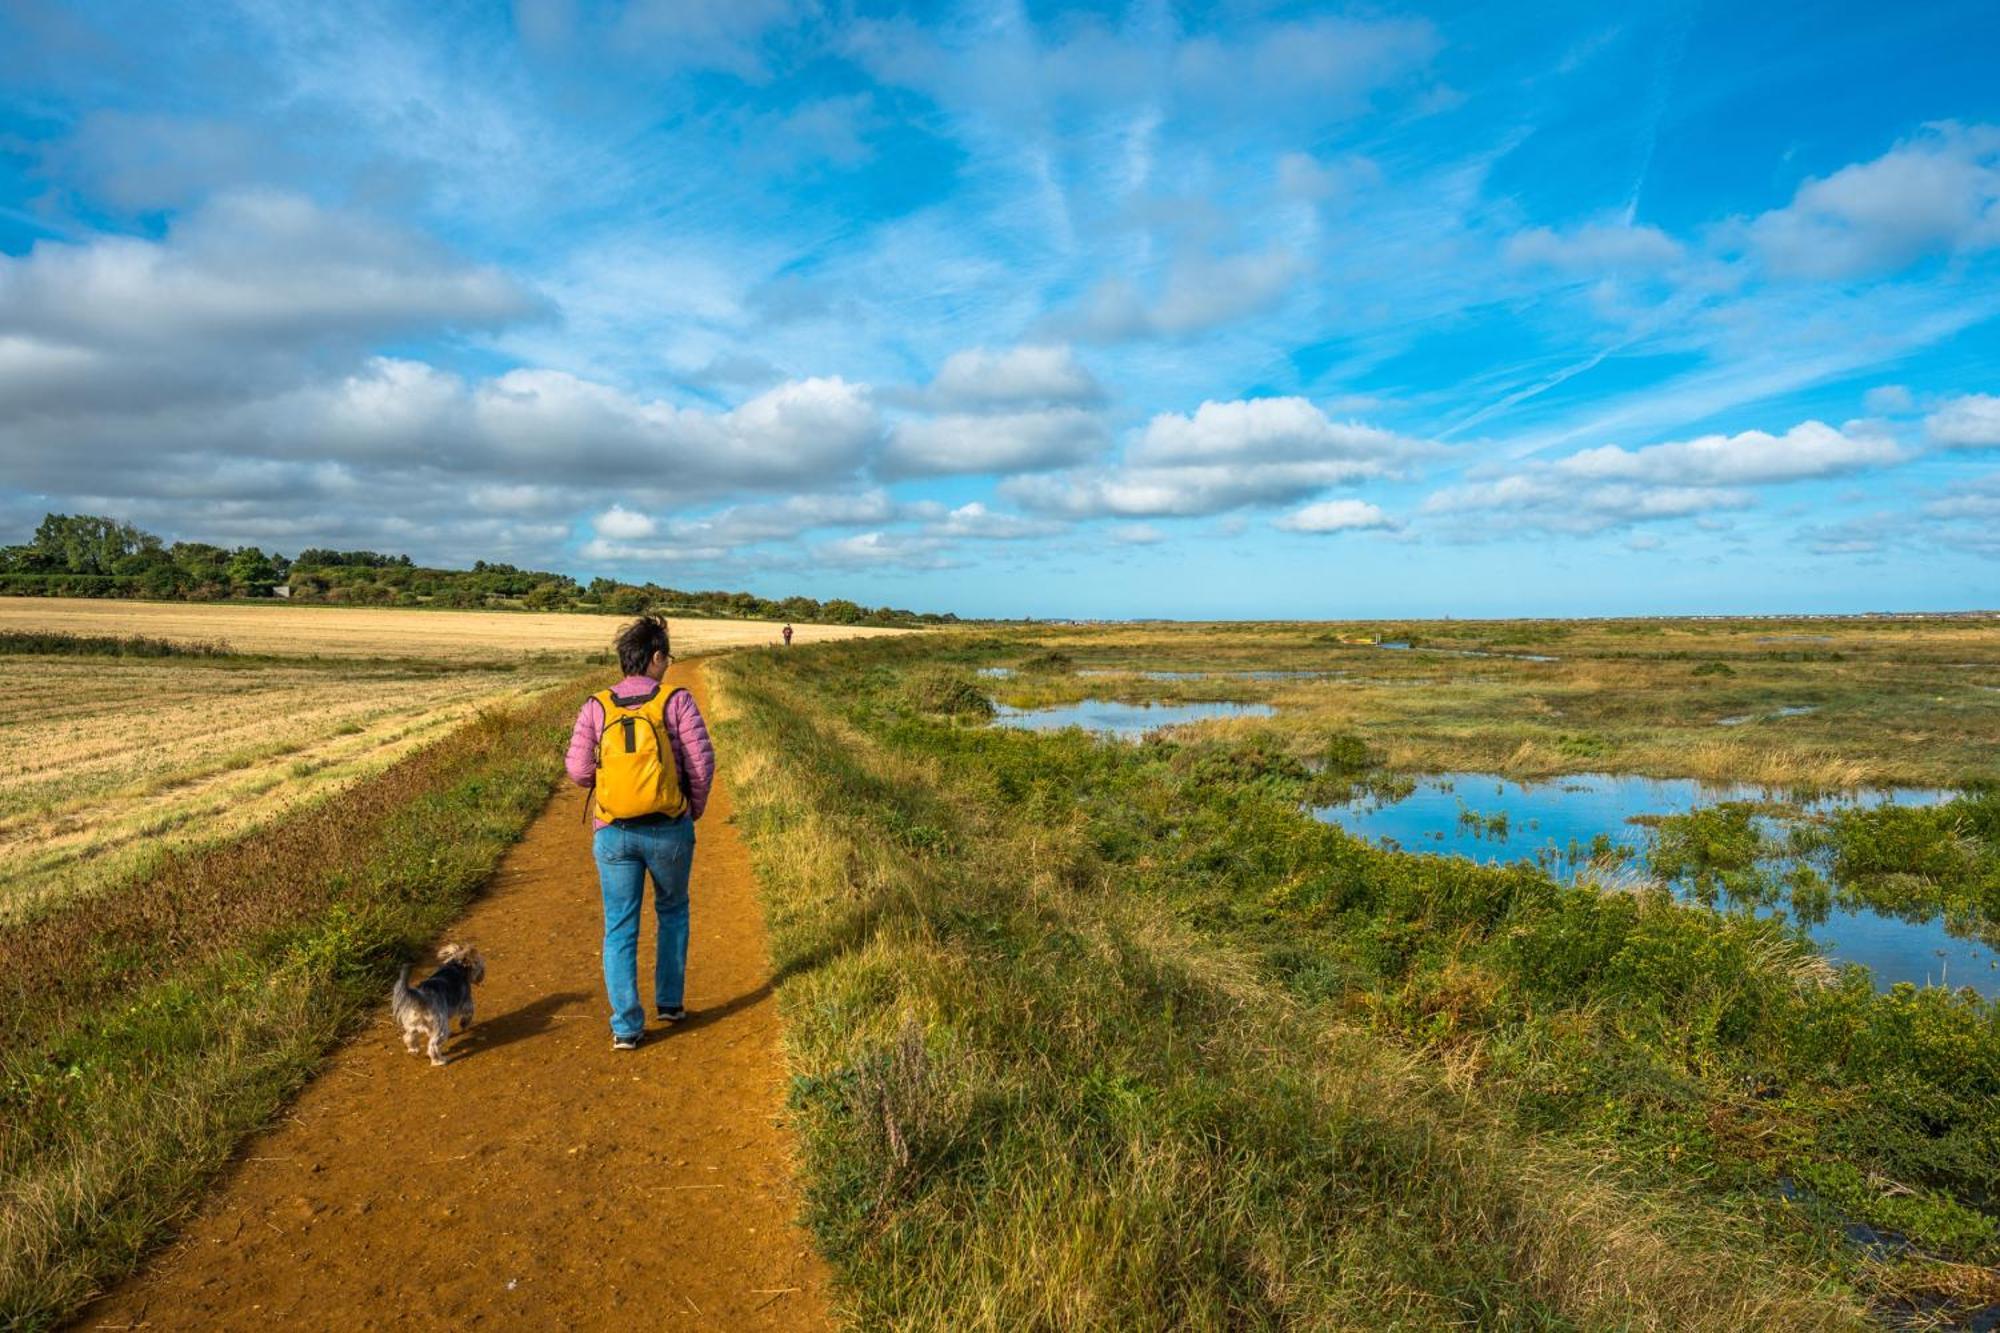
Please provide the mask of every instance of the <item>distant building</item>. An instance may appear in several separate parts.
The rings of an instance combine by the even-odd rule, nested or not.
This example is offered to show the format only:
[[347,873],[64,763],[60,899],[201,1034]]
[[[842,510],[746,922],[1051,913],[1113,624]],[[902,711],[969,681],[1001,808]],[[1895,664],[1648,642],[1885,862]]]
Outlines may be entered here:
[[291,590],[289,585],[275,585],[271,590],[272,596],[278,598],[289,598],[291,594]]

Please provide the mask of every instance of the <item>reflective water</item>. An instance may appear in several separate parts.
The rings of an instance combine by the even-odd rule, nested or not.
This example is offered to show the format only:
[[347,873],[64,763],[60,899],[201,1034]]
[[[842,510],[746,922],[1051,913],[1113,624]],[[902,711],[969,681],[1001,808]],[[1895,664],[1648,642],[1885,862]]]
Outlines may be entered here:
[[[1631,822],[1636,816],[1673,814],[1725,801],[1756,801],[1773,797],[1766,789],[1745,785],[1709,785],[1690,780],[1590,774],[1525,784],[1494,775],[1461,773],[1420,779],[1409,795],[1396,799],[1367,798],[1315,810],[1315,816],[1368,840],[1412,853],[1461,855],[1483,863],[1538,861],[1558,879],[1573,881],[1590,866],[1594,841],[1644,857],[1654,837],[1649,827]],[[1987,996],[2000,996],[2000,952],[1978,942],[1952,937],[1939,920],[1916,922],[1836,902],[1823,919],[1807,931],[1831,958],[1869,965],[1882,988],[1899,981],[1972,986]],[[1866,789],[1803,804],[1809,814],[1844,806],[1930,805],[1953,798],[1945,789]],[[1783,909],[1779,904],[1755,909],[1763,916]],[[1690,897],[1693,887],[1680,883],[1674,891]]]
[[1017,709],[999,705],[994,720],[996,725],[1034,731],[1051,731],[1076,726],[1098,735],[1134,740],[1163,727],[1223,718],[1272,716],[1275,711],[1270,705],[1230,702],[1139,704],[1089,699],[1075,703],[1035,709]]
[[1716,726],[1737,726],[1760,720],[1774,720],[1791,717],[1808,715],[1817,711],[1817,706],[1796,705],[1781,707],[1766,715],[1746,714],[1728,716],[1717,719]]

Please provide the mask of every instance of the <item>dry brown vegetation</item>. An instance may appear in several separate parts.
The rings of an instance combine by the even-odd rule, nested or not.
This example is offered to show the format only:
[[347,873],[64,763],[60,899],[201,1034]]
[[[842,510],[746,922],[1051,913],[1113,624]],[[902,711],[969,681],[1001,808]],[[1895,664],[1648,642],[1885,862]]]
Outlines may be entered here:
[[[582,614],[368,609],[264,603],[195,604],[0,597],[0,631],[49,631],[102,636],[142,635],[183,642],[225,641],[239,653],[336,657],[412,657],[466,663],[549,655],[573,656],[606,652],[621,621],[618,617]],[[670,619],[676,654],[686,656],[777,641],[780,626],[770,621]],[[886,628],[796,625],[795,638],[801,644],[841,638],[909,632]]]

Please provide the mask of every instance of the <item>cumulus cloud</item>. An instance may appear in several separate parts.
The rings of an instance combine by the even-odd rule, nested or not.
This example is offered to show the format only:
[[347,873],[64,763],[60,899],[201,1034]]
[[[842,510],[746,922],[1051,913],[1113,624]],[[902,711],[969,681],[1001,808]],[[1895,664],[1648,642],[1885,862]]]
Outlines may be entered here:
[[227,192],[172,226],[163,241],[105,236],[84,244],[39,241],[25,257],[0,257],[0,333],[60,346],[93,349],[171,349],[184,358],[197,346],[244,344],[258,351],[281,345],[363,340],[440,328],[492,328],[540,313],[541,300],[493,267],[463,264],[419,237],[353,215],[331,212],[299,196],[263,191]]
[[1583,484],[1550,470],[1446,487],[1425,499],[1423,513],[1471,517],[1476,525],[1459,529],[1459,534],[1502,539],[1521,529],[1581,535],[1638,522],[1683,518],[1718,510],[1749,508],[1755,499],[1748,491],[1709,487],[1636,485],[1627,483]]
[[1064,529],[1060,523],[992,510],[982,502],[974,501],[953,509],[926,527],[926,534],[939,538],[1008,541],[1038,538],[1052,535]]
[[947,358],[929,389],[932,400],[943,407],[967,410],[1034,405],[1049,406],[1089,406],[1104,400],[1103,388],[1065,345],[1024,345],[1000,351],[977,348],[962,350]]
[[1904,452],[1891,437],[1871,431],[1865,423],[1850,423],[1846,430],[1838,430],[1818,421],[1806,421],[1779,436],[1753,430],[1731,436],[1713,435],[1630,450],[1611,444],[1567,456],[1552,465],[1557,473],[1586,480],[1615,480],[1670,485],[1740,485],[1790,481],[1843,474],[1866,468],[1892,465],[1903,460]]
[[674,522],[669,531],[676,540],[729,546],[788,539],[817,528],[879,525],[905,517],[907,510],[881,489],[872,489],[864,492],[795,495],[774,503],[734,505],[702,517]]
[[942,541],[930,536],[873,531],[818,544],[811,549],[810,558],[815,564],[846,568],[896,567],[916,570],[953,568],[958,562],[951,557]]
[[1369,529],[1393,530],[1401,526],[1374,504],[1352,499],[1338,499],[1311,504],[1275,520],[1274,526],[1290,532],[1320,534]]
[[1100,453],[1109,440],[1100,416],[1071,406],[1022,411],[978,414],[950,413],[932,417],[910,418],[895,424],[879,464],[885,475],[900,476],[1026,472],[1079,464]]
[[679,407],[551,370],[517,370],[489,380],[469,381],[422,363],[376,357],[351,376],[165,413],[82,409],[24,417],[0,414],[0,481],[37,492],[156,494],[176,476],[227,477],[218,464],[230,460],[348,469],[401,501],[413,485],[565,485],[671,494],[679,505],[734,490],[763,491],[834,485],[859,471],[881,436],[880,422],[862,389],[839,379],[811,379],[780,385],[727,411]]
[[1154,416],[1133,449],[1130,459],[1141,466],[1230,462],[1351,462],[1353,476],[1378,475],[1392,465],[1430,451],[1425,443],[1357,422],[1337,422],[1308,400],[1297,396],[1205,402],[1191,415],[1164,413]]
[[1047,477],[1019,477],[1003,483],[1002,493],[1031,511],[1073,518],[1109,516],[1132,518],[1209,515],[1252,506],[1293,503],[1340,484],[1398,473],[1406,464],[1437,451],[1433,444],[1355,422],[1336,422],[1305,398],[1284,397],[1204,403],[1192,414],[1160,413],[1147,424],[1119,467],[1080,470]]
[[1078,519],[1110,516],[1131,518],[1205,516],[1245,507],[1295,502],[1363,475],[1348,461],[1221,466],[1143,467],[1014,478],[1002,483],[1001,493],[1030,511]]
[[1576,271],[1639,270],[1663,268],[1678,262],[1685,254],[1681,245],[1656,227],[1623,223],[1587,224],[1562,233],[1543,227],[1519,233],[1509,240],[1503,253],[1509,263],[1521,266],[1537,266]]
[[1640,522],[1690,517],[1712,511],[1748,508],[1755,503],[1752,486],[1835,476],[1903,461],[1907,455],[1895,441],[1854,422],[1844,431],[1810,420],[1778,436],[1757,430],[1630,449],[1608,444],[1492,479],[1469,481],[1435,491],[1423,504],[1424,513],[1491,517],[1482,536],[1504,536],[1511,525],[1552,532],[1587,533]]
[[1747,225],[1747,241],[1775,275],[1811,279],[1848,279],[1890,272],[1932,255],[1967,254],[2000,246],[2000,126],[1937,124],[1872,161],[1850,165],[1824,178],[1807,179],[1786,207],[1765,213]]
[[639,539],[651,536],[656,528],[655,522],[650,516],[630,510],[619,504],[614,504],[611,508],[600,514],[592,522],[597,535],[616,541]]
[[1948,400],[1925,418],[1925,428],[1930,439],[1941,445],[1952,448],[1977,448],[2000,447],[2000,397],[1983,394],[1970,394]]

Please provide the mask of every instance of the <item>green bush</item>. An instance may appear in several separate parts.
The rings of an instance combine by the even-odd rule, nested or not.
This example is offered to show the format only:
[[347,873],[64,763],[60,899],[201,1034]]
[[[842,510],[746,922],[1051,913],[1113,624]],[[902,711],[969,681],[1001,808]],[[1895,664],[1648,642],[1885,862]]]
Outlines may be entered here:
[[902,696],[908,706],[921,713],[962,718],[991,718],[996,710],[992,701],[969,676],[949,668],[938,667],[912,673],[903,684]]

